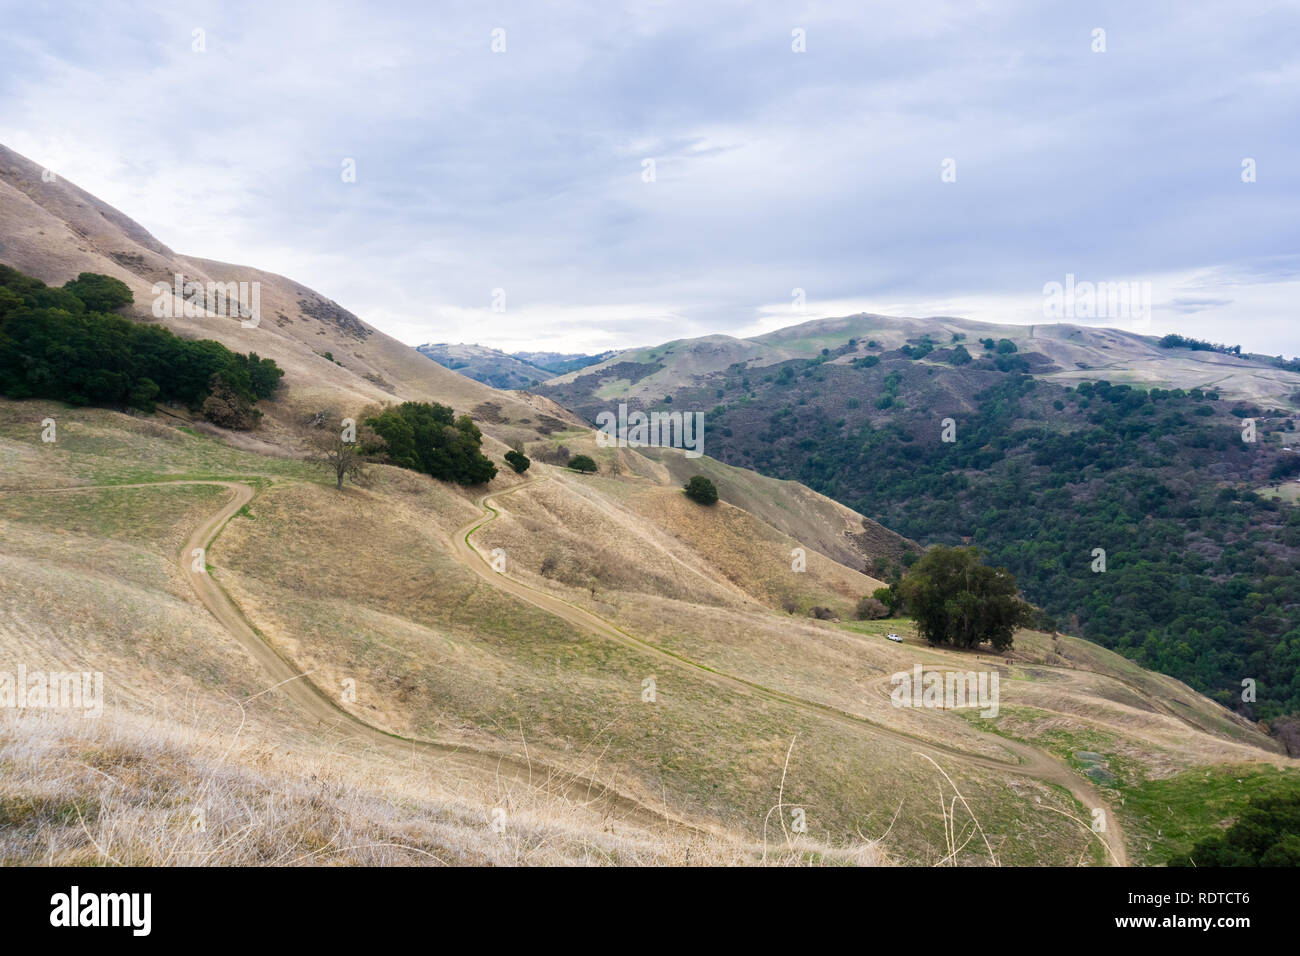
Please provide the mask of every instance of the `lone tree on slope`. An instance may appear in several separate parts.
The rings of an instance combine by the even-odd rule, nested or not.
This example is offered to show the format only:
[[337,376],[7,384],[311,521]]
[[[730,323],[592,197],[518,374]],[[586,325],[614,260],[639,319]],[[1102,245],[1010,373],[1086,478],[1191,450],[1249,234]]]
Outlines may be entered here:
[[986,641],[999,651],[1012,646],[1014,630],[1030,624],[1034,608],[1018,596],[1015,579],[1007,569],[983,564],[976,547],[954,548],[935,546],[915,563],[908,574],[896,587],[917,624],[918,632],[932,645],[947,644],[968,649]]
[[704,476],[696,475],[691,478],[684,487],[686,495],[697,502],[706,505],[712,505],[718,501],[718,492],[713,482]]
[[371,458],[370,454],[382,448],[383,440],[365,425],[358,426],[354,419],[345,418],[331,423],[324,423],[308,438],[311,449],[307,461],[325,467],[335,475],[337,490],[342,490],[345,478],[350,478],[356,484],[364,486],[370,480],[365,465]]

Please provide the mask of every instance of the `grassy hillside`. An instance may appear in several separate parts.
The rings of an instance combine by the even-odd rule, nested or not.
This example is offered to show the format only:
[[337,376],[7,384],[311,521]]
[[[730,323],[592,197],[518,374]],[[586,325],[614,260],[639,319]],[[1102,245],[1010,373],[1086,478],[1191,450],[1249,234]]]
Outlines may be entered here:
[[[1270,717],[1300,709],[1300,660],[1294,655],[1300,615],[1292,584],[1300,568],[1300,522],[1290,489],[1300,474],[1295,412],[1233,400],[1216,390],[1142,389],[1107,382],[1061,386],[1045,353],[1019,351],[1009,339],[938,343],[920,336],[895,348],[883,336],[827,353],[764,367],[735,366],[675,389],[672,409],[707,409],[705,447],[714,458],[776,477],[797,480],[924,544],[970,541],[1012,570],[1028,598],[1046,610],[1042,625],[1085,635],[1183,680],[1250,715]],[[606,406],[595,371],[552,393],[588,416]],[[825,328],[817,323],[763,338],[768,345],[812,349],[829,338],[790,338]],[[878,577],[902,573],[901,559],[867,568]],[[828,331],[878,333],[865,320]],[[1244,678],[1256,681],[1257,701],[1241,699]],[[1094,568],[1095,548],[1106,552],[1106,569]],[[1255,423],[1254,441],[1242,441],[1247,418]],[[1183,349],[1189,356],[1232,356]],[[658,399],[646,408],[668,408]]]
[[[482,419],[492,441],[532,440],[576,422],[571,415],[548,400],[516,392],[501,392],[448,370],[381,332],[329,298],[290,279],[247,266],[212,261],[175,253],[122,213],[65,180],[43,183],[39,166],[0,145],[0,262],[57,287],[83,272],[108,275],[125,283],[136,299],[126,314],[138,321],[160,325],[185,338],[212,338],[238,354],[253,352],[275,361],[286,374],[273,400],[258,404],[265,416],[256,433],[242,439],[244,446],[272,454],[301,455],[300,423],[319,412],[355,409],[374,402],[437,401]],[[175,317],[154,316],[154,283],[173,289],[176,275],[198,283],[258,283],[261,315],[256,327],[245,327],[239,318],[211,313],[188,319],[180,313],[181,302],[168,295]]]
[[[149,420],[37,402],[0,402],[0,506],[4,664],[103,670],[110,697],[105,717],[71,730],[46,713],[8,715],[1,747],[6,860],[21,863],[56,846],[56,859],[253,862],[759,862],[805,862],[939,863],[950,855],[935,790],[956,799],[956,831],[973,838],[955,857],[961,863],[1154,861],[1135,839],[1148,817],[1124,809],[1128,794],[1100,784],[1059,747],[1060,732],[1085,737],[1134,787],[1216,767],[1263,773],[1283,763],[1264,736],[1205,699],[1094,646],[1024,632],[1011,659],[979,658],[918,645],[905,622],[854,623],[845,618],[852,598],[877,582],[811,549],[806,572],[790,571],[791,535],[733,503],[701,512],[652,461],[638,474],[582,476],[537,463],[525,478],[501,483],[483,508],[476,492],[382,466],[370,488],[335,491],[326,476],[295,460],[259,455]],[[208,548],[208,573],[258,636],[340,712],[327,726],[302,711],[198,602],[176,557],[192,529],[229,496],[217,486],[122,486],[181,477],[230,479],[256,492]],[[1004,678],[1001,715],[987,726],[960,713],[891,707],[888,677],[920,663],[927,668],[997,668]],[[352,744],[345,717],[397,736],[451,747],[408,766],[382,748]],[[651,807],[681,822],[656,826],[636,814],[574,805],[567,780],[600,780],[624,806]],[[1115,815],[1111,849],[1083,824],[1097,804]],[[464,562],[457,540],[484,556],[504,553],[505,574]],[[268,790],[257,826],[247,828],[236,809]],[[61,422],[58,443],[41,443],[37,424],[50,414]],[[206,806],[207,834],[188,830],[193,805]],[[512,826],[494,834],[490,813],[505,802]],[[835,608],[840,620],[813,621],[804,605]],[[806,814],[808,833],[790,832],[795,806]],[[882,640],[885,627],[904,631],[903,646]],[[647,677],[655,681],[656,700],[643,701]]]
[[785,361],[825,358],[833,364],[850,364],[855,358],[892,351],[928,339],[939,347],[960,342],[979,354],[981,338],[1014,342],[1020,354],[1035,356],[1030,368],[1036,376],[1065,385],[1102,379],[1146,387],[1214,389],[1229,400],[1293,408],[1300,407],[1300,372],[1278,367],[1270,356],[1160,348],[1157,336],[1115,329],[1056,323],[1028,326],[995,324],[950,317],[908,318],[861,314],[847,317],[813,320],[747,339],[714,335],[617,352],[599,364],[550,379],[540,390],[573,409],[588,412],[595,404],[630,400],[648,406],[685,388],[708,388],[724,376],[739,372],[757,381]]

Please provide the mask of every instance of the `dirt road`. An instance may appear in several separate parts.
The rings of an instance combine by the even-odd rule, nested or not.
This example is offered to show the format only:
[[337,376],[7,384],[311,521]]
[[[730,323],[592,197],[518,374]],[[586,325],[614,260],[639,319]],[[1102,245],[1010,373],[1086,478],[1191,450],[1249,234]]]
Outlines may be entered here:
[[[1027,744],[996,736],[996,744],[1015,753],[1021,762],[1012,763],[948,747],[831,706],[798,697],[713,669],[633,636],[595,614],[496,571],[469,540],[473,534],[500,514],[488,501],[513,494],[549,478],[538,477],[506,490],[486,494],[476,501],[485,513],[458,530],[453,541],[458,559],[490,584],[578,626],[641,652],[649,654],[706,681],[791,706],[852,727],[893,739],[932,756],[942,756],[981,768],[1033,778],[1060,786],[1070,792],[1085,808],[1106,808],[1106,832],[1094,834],[1107,850],[1114,865],[1129,865],[1121,825],[1111,807],[1088,782],[1063,762]],[[1090,829],[1091,819],[1079,824]]]
[[209,485],[229,489],[233,494],[229,501],[194,530],[178,555],[178,566],[202,603],[271,678],[271,685],[324,727],[354,742],[406,759],[418,754],[434,755],[460,767],[491,774],[495,778],[556,794],[573,802],[586,805],[617,820],[652,830],[671,829],[715,833],[714,829],[685,820],[645,804],[629,794],[614,789],[610,784],[534,760],[522,760],[510,755],[477,750],[461,745],[405,738],[374,727],[342,708],[296,667],[280,655],[251,626],[234,603],[207,571],[194,571],[195,549],[202,549],[205,562],[209,548],[230,519],[257,495],[253,487],[239,482],[214,480],[180,480],[148,483],[74,487],[23,492],[31,494],[49,494],[180,485]]
[[[615,818],[651,829],[687,829],[718,835],[718,828],[691,822],[652,807],[600,781],[537,762],[446,743],[405,738],[378,729],[345,710],[270,645],[251,626],[236,605],[206,570],[194,571],[196,549],[203,549],[203,559],[227,522],[257,495],[253,487],[241,482],[216,480],[182,480],[134,484],[72,487],[24,492],[49,494],[179,485],[215,485],[232,491],[231,499],[193,531],[178,556],[178,566],[203,604],[272,679],[272,685],[325,728],[405,759],[417,753],[436,755],[459,765],[546,790],[594,807]],[[457,560],[492,586],[584,629],[661,660],[706,681],[793,707],[845,725],[896,740],[932,757],[939,756],[989,770],[1027,777],[1062,786],[1087,808],[1108,806],[1091,786],[1065,764],[1027,744],[998,737],[996,743],[1018,755],[1018,764],[951,748],[831,706],[784,693],[743,678],[718,671],[634,637],[597,615],[495,571],[469,540],[472,534],[500,514],[488,502],[548,479],[543,476],[502,491],[487,494],[476,500],[485,513],[455,532],[452,544]],[[1104,844],[1114,865],[1128,865],[1122,830],[1115,814],[1107,812],[1107,832],[1094,835]]]

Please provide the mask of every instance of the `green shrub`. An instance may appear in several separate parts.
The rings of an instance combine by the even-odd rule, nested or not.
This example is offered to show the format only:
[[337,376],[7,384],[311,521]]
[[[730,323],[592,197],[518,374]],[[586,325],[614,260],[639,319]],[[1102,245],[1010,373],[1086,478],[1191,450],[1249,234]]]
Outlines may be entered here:
[[686,495],[693,500],[704,505],[712,505],[718,501],[718,492],[713,482],[704,476],[697,475],[690,478],[684,487]]
[[81,273],[77,278],[66,283],[63,287],[82,301],[87,311],[105,313],[111,312],[133,302],[133,295],[127,285],[118,279],[101,274]]
[[944,643],[968,649],[989,641],[997,651],[1010,647],[1015,629],[1028,625],[1032,618],[1032,607],[1018,597],[1015,579],[1005,568],[991,567],[980,562],[978,549],[935,546],[915,563],[898,588],[921,635],[932,645]]

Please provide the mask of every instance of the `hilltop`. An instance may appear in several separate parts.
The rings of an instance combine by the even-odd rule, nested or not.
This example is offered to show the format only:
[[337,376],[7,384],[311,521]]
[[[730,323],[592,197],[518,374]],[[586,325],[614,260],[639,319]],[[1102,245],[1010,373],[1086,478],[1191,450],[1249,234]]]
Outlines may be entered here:
[[538,390],[574,408],[592,403],[624,400],[650,404],[686,388],[706,388],[721,376],[741,371],[762,373],[782,363],[824,357],[832,365],[847,365],[868,355],[890,352],[929,340],[938,349],[960,343],[979,351],[980,339],[1010,340],[1035,377],[1065,385],[1102,380],[1144,387],[1213,389],[1229,400],[1300,409],[1300,372],[1277,368],[1267,356],[1160,348],[1159,337],[1110,328],[1054,323],[1028,326],[994,324],[952,317],[906,318],[861,313],[853,316],[813,320],[746,339],[717,335],[670,341],[657,346],[620,351],[595,365],[552,378]]

